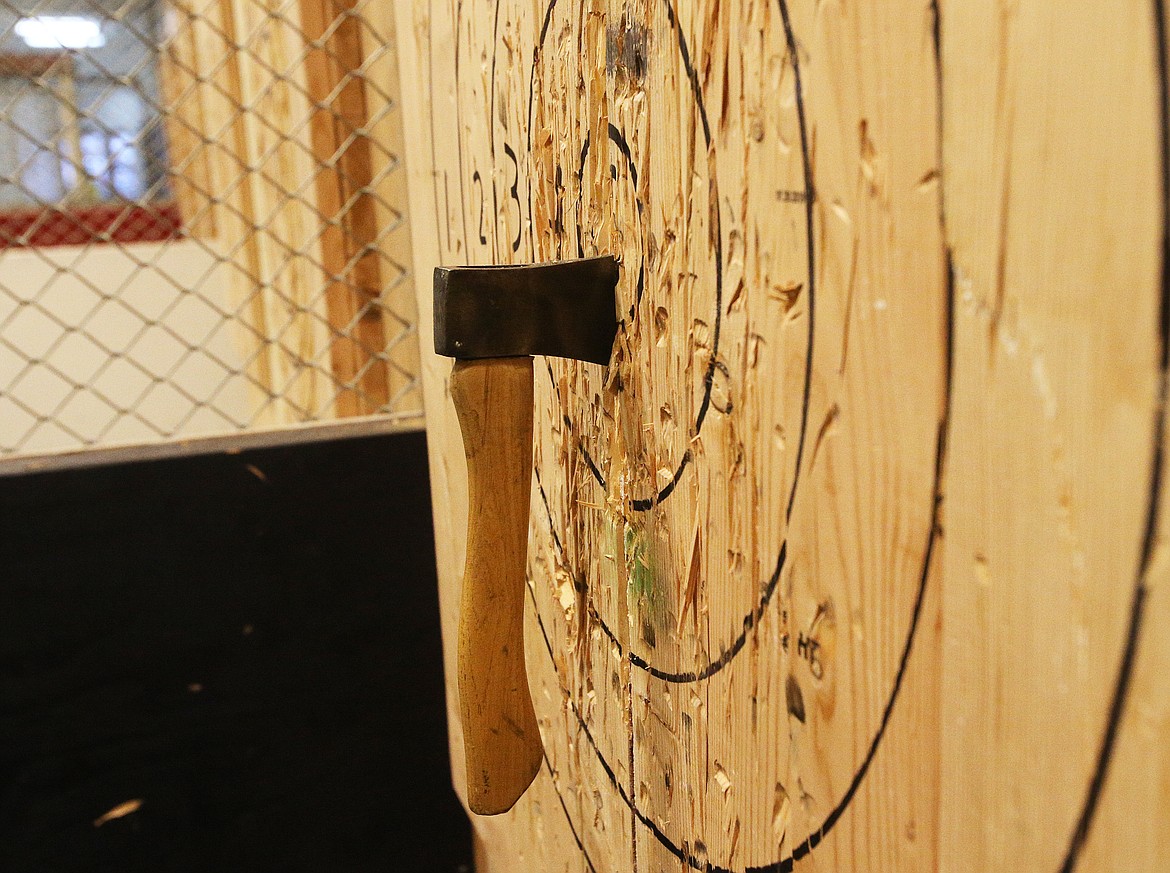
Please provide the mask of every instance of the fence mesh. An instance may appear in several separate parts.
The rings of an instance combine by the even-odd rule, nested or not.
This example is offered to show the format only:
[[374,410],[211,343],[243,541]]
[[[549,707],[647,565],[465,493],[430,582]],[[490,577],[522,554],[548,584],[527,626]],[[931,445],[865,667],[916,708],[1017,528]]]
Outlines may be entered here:
[[0,455],[164,439],[369,414],[391,415],[409,424],[422,419],[405,205],[391,3],[360,0],[0,0]]

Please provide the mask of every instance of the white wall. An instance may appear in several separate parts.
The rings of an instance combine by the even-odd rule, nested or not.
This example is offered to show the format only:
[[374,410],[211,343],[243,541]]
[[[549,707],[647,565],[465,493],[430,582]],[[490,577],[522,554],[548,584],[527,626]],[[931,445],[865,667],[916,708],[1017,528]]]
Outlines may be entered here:
[[156,440],[163,436],[191,436],[230,431],[247,423],[251,416],[245,365],[246,336],[226,315],[231,312],[226,269],[196,241],[174,241],[163,243],[3,250],[0,254],[0,454],[38,452],[74,448],[90,443],[107,445]]

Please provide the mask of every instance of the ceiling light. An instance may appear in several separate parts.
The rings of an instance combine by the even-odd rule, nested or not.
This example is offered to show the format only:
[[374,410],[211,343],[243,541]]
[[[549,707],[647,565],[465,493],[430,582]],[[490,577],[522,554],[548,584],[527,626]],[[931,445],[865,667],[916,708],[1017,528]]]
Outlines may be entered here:
[[105,46],[105,38],[99,22],[95,19],[78,16],[38,16],[17,20],[14,29],[18,36],[31,48],[70,49],[95,48]]

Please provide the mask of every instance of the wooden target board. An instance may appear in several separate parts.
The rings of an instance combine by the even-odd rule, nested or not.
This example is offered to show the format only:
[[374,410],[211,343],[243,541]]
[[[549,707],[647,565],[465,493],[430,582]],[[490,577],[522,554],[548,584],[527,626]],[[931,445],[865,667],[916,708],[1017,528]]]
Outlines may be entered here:
[[[1164,47],[1155,4],[1131,3],[1105,27],[1090,3],[1054,11],[1038,0],[1011,5],[660,0],[418,1],[397,8],[417,265],[537,262],[610,253],[619,259],[619,334],[610,366],[538,358],[525,655],[547,761],[533,788],[510,814],[475,821],[486,870],[1161,870],[1170,865],[1170,720],[1165,572],[1158,545],[1163,389]],[[448,362],[430,359],[425,384],[445,627],[456,627],[466,505],[462,449],[445,384]],[[452,631],[447,645],[454,781],[463,790]],[[420,304],[427,322],[430,276],[420,267]]]

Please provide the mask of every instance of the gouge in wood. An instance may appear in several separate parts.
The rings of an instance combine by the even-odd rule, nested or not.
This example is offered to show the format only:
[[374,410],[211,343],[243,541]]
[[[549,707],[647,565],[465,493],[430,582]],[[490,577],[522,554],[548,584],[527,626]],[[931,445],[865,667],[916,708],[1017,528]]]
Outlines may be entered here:
[[468,805],[477,814],[496,814],[509,810],[530,784],[541,764],[543,750],[529,691],[524,661],[523,614],[533,443],[533,355],[540,354],[608,364],[617,328],[615,294],[618,272],[615,260],[609,256],[552,263],[516,266],[436,268],[434,278],[435,352],[456,358],[449,389],[459,418],[467,461],[469,510],[466,563],[462,588],[458,640],[458,679],[466,761]]

